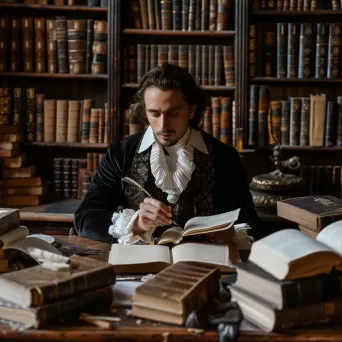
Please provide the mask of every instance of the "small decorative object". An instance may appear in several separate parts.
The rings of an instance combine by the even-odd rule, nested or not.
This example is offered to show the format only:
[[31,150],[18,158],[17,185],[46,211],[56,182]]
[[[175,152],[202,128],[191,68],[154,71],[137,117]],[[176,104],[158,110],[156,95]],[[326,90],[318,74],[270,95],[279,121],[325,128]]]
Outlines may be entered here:
[[295,175],[285,173],[280,169],[285,167],[291,170],[298,170],[300,167],[300,160],[298,156],[294,156],[286,160],[280,160],[280,146],[276,145],[273,149],[273,157],[272,159],[275,170],[269,173],[255,176],[250,183],[250,187],[256,209],[262,210],[264,212],[272,214],[276,214],[276,205],[277,201],[299,196],[302,195],[303,185],[303,179]]

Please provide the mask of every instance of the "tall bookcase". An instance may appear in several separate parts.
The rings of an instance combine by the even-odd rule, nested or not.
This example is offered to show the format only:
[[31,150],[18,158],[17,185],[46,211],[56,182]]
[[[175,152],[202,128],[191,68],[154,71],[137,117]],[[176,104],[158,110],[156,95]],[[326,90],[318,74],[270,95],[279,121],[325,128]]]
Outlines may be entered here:
[[[330,26],[341,22],[342,12],[339,1],[300,0],[292,1],[257,1],[250,1],[248,12],[248,32],[245,37],[249,46],[248,53],[249,63],[246,87],[246,93],[248,105],[246,112],[245,129],[245,146],[249,146],[254,140],[253,148],[260,157],[266,160],[270,154],[272,145],[268,134],[276,128],[279,138],[283,129],[287,129],[291,140],[291,129],[298,132],[298,140],[302,132],[304,136],[303,140],[283,144],[282,137],[277,144],[281,145],[284,157],[296,155],[300,157],[302,164],[300,175],[304,178],[305,186],[304,195],[330,194],[338,197],[342,197],[341,161],[342,143],[338,143],[338,126],[342,124],[341,105],[337,104],[338,97],[342,96],[341,32],[341,26]],[[301,101],[305,97],[310,104],[310,95],[326,94],[326,103],[324,127],[321,127],[325,140],[327,132],[331,130],[329,142],[319,147],[313,147],[310,136],[310,111],[305,113],[295,113],[295,101]],[[266,86],[268,90],[268,100],[267,108],[260,107],[260,92],[256,92],[258,99],[253,107],[253,95],[251,90],[253,86]],[[285,100],[289,101],[292,96],[294,107],[289,108],[289,115],[283,124],[283,108],[278,105]],[[250,134],[251,130],[260,129],[260,125],[267,130],[261,146],[255,139],[260,131],[254,136]],[[326,24],[326,35],[317,49],[317,33],[320,29],[318,23]],[[331,113],[334,118],[333,123],[328,130],[325,126]],[[329,63],[329,56],[331,56],[331,72],[336,68],[336,75],[328,75]],[[329,102],[335,102],[334,110],[328,115]],[[295,38],[290,41],[289,34],[293,29],[297,30]],[[316,63],[322,63],[317,72],[323,68],[323,74],[316,74]],[[289,66],[289,59],[296,64],[294,68]],[[329,37],[329,32],[332,28],[334,38]],[[290,126],[296,116],[297,124]],[[270,107],[273,100],[274,113]],[[272,124],[272,114],[276,120]],[[289,75],[290,70],[294,72],[294,75]],[[286,69],[280,71],[282,65]],[[268,63],[269,69],[265,70]],[[290,43],[293,49],[289,49]],[[301,122],[302,118],[306,123]]]
[[[87,73],[61,73],[57,70],[53,73],[47,69],[45,60],[45,72],[25,72],[21,60],[19,68],[15,71],[10,71],[9,65],[10,61],[8,61],[6,70],[0,72],[0,88],[8,88],[13,96],[13,88],[21,88],[24,93],[27,88],[34,88],[36,93],[44,94],[44,99],[67,100],[74,100],[81,101],[85,99],[93,99],[92,108],[104,108],[107,103],[108,109],[107,130],[107,142],[83,142],[79,139],[75,142],[59,142],[29,141],[25,138],[25,126],[22,121],[27,120],[25,110],[20,114],[20,126],[24,127],[24,131],[21,132],[24,137],[21,142],[20,148],[26,155],[26,165],[36,165],[37,173],[45,181],[50,181],[53,188],[55,174],[54,163],[54,158],[73,159],[86,159],[89,153],[104,154],[111,141],[115,140],[114,131],[115,123],[114,102],[115,98],[114,87],[115,70],[114,65],[114,38],[113,25],[115,21],[114,16],[114,2],[108,0],[107,5],[100,6],[101,0],[96,7],[86,6],[87,1],[79,2],[85,5],[67,5],[65,0],[63,5],[52,5],[53,1],[46,1],[50,5],[27,4],[22,1],[0,2],[0,18],[8,18],[9,24],[13,18],[18,18],[21,26],[23,18],[29,18],[34,24],[36,18],[42,18],[45,26],[46,20],[62,17],[66,20],[75,20],[80,19],[87,20],[91,19],[95,22],[107,22],[106,57],[101,59],[105,66],[105,70],[98,73],[91,71]],[[82,111],[79,117],[80,132],[82,129]],[[20,45],[23,45],[23,34],[20,29]],[[47,201],[55,201],[57,196],[52,196]],[[11,31],[6,38],[11,40]],[[8,57],[11,58],[11,51],[8,51]],[[48,51],[45,51],[45,59]]]

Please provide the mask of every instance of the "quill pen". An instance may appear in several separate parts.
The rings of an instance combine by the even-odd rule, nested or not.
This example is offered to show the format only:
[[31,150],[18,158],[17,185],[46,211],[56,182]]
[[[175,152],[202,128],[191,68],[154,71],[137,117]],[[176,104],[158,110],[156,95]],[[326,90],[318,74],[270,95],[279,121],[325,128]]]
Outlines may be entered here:
[[[148,197],[153,198],[153,196],[138,183],[134,180],[128,177],[125,177],[121,179],[123,180],[121,181],[129,183],[133,185],[134,185],[144,192]],[[183,230],[173,219],[172,222],[172,223]]]

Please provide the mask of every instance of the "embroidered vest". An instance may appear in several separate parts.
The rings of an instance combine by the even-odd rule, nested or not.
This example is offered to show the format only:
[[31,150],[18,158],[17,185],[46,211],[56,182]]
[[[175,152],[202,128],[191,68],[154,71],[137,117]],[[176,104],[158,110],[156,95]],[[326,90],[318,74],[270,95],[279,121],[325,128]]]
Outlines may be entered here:
[[[167,200],[167,194],[155,185],[155,179],[151,172],[150,163],[150,159],[151,147],[143,152],[138,153],[140,143],[134,156],[131,166],[126,176],[130,177],[140,184],[156,199],[162,202],[166,205],[172,207],[173,219],[183,228],[186,221],[195,216],[204,216],[213,214],[213,197],[212,199],[214,180],[214,170],[213,163],[210,152],[212,146],[208,146],[209,154],[205,154],[194,148],[194,157],[195,169],[189,182],[186,188],[180,195],[176,204],[170,204]],[[125,203],[124,207],[138,210],[140,205],[146,196],[143,192],[139,190],[133,185],[125,183],[124,195]],[[158,236],[173,225],[157,228],[154,236]]]

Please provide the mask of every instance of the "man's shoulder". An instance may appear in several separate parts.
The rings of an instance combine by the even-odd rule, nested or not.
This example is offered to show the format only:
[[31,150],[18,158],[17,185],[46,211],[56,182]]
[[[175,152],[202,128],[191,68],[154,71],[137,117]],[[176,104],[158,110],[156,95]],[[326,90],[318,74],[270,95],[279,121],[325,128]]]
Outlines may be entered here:
[[140,132],[142,133],[136,133],[129,136],[119,141],[115,141],[111,143],[110,149],[111,153],[122,153],[125,151],[130,150],[135,151],[144,134],[144,132]]

